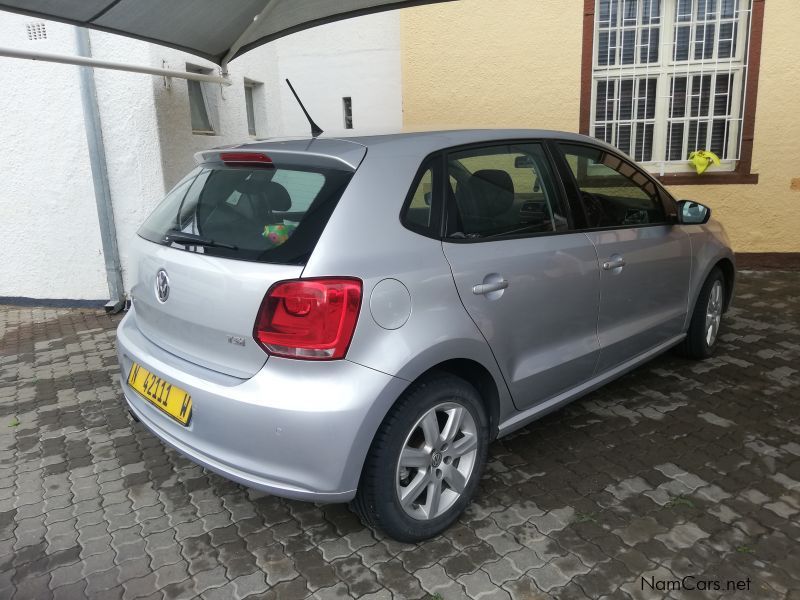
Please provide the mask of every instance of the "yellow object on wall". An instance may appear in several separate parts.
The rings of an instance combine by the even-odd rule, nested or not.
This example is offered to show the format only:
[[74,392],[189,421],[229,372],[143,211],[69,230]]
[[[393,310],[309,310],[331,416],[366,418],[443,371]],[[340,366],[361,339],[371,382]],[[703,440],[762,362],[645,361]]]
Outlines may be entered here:
[[[404,125],[409,130],[466,127],[513,127],[554,129],[577,132],[579,127],[583,0],[462,0],[402,10],[401,19],[401,41]],[[693,199],[711,206],[715,217],[723,222],[736,252],[800,252],[800,194],[791,184],[800,174],[800,101],[796,92],[800,54],[800,38],[795,31],[800,13],[797,0],[766,0],[752,170],[759,175],[759,184],[671,186],[670,191],[678,198]]]

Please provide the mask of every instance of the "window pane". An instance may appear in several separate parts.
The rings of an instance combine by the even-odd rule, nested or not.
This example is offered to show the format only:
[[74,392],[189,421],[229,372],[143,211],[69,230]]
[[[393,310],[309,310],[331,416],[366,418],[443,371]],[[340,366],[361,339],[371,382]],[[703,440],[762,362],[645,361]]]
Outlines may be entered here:
[[711,75],[704,75],[702,76],[693,76],[691,90],[691,117],[706,116],[708,113],[710,98]]
[[613,130],[613,126],[609,125],[610,126],[596,126],[594,132],[594,137],[607,143],[611,144],[613,141],[612,136]]
[[659,51],[660,31],[658,28],[642,29],[642,37],[640,51],[640,62],[645,63],[657,63],[659,59]]
[[694,60],[708,59],[713,57],[714,48],[715,26],[711,24],[707,25],[700,25],[696,27],[695,37]]
[[631,154],[631,134],[632,126],[628,124],[619,124],[617,131],[617,140],[615,146],[627,154]]
[[409,205],[406,210],[405,219],[408,223],[426,228],[430,226],[433,185],[433,172],[432,168],[428,168],[423,174],[413,194]]
[[710,150],[719,156],[724,156],[727,143],[729,123],[727,119],[715,119],[712,124]]
[[736,5],[738,0],[721,0],[721,18],[733,18],[736,14]]
[[615,54],[616,50],[616,31],[612,31],[610,32],[599,32],[599,39],[598,64],[603,66],[616,64]]
[[653,124],[639,124],[637,128],[636,138],[633,155],[634,159],[638,161],[648,161],[652,160],[653,132],[654,128]]
[[696,15],[698,20],[713,20],[716,15],[716,0],[697,0],[697,10]]
[[448,155],[448,179],[458,181],[453,194],[457,215],[456,224],[448,223],[450,237],[472,237],[476,238],[567,230],[568,223],[565,213],[560,207],[552,173],[543,150],[537,143],[469,150]]
[[736,33],[737,29],[735,23],[720,23],[719,45],[718,58],[730,58],[734,56],[736,48]]
[[187,80],[188,88],[192,130],[199,132],[213,132],[207,110],[201,82],[192,80]]
[[705,121],[700,122],[696,121],[689,121],[689,127],[688,144],[687,157],[692,151],[701,150],[706,150],[707,136],[708,123]]
[[304,264],[314,247],[353,173],[344,170],[295,166],[291,168],[253,169],[234,167],[203,168],[194,172],[195,177],[188,186],[184,183],[174,190],[145,222],[137,233],[142,237],[156,243],[165,243],[165,234],[172,229],[204,236],[236,248],[200,247],[175,243],[171,247],[182,250],[242,260],[284,264]]
[[661,0],[643,0],[642,17],[642,23],[646,25],[649,24],[656,24],[660,22]]
[[632,119],[633,115],[633,92],[634,80],[630,79],[620,81],[620,103],[618,119],[622,121],[628,121]]
[[691,21],[692,17],[692,0],[678,0],[676,6],[676,13],[675,20],[678,22],[686,22]]
[[255,136],[256,134],[254,105],[253,94],[253,86],[249,85],[245,85],[245,93],[246,111],[248,130],[249,135]]
[[637,24],[637,4],[638,0],[624,0],[623,9],[623,26],[632,26]]
[[621,62],[623,64],[633,64],[635,61],[636,29],[623,30],[622,35]]
[[581,197],[589,228],[629,226],[665,222],[665,216],[655,185],[639,170],[616,157],[599,149],[564,144],[560,146],[571,169]]
[[687,81],[687,77],[676,77],[672,79],[671,89],[670,110],[670,117],[675,118],[684,117],[686,113],[686,101]]
[[637,110],[637,119],[651,119],[655,118],[656,98],[657,80],[653,78],[649,79],[638,79]]
[[615,82],[611,81],[598,81],[596,88],[596,104],[595,113],[597,121],[604,121],[613,119],[614,101],[614,94]]
[[675,33],[673,59],[679,61],[688,60],[690,39],[691,30],[689,26],[681,26],[675,28]]
[[668,129],[668,137],[667,160],[681,160],[689,157],[684,157],[683,152],[683,147],[684,123],[680,122],[675,123],[670,123]]
[[608,27],[616,24],[617,16],[617,0],[599,0],[599,21],[600,27]]
[[729,100],[731,92],[732,77],[728,74],[719,74],[716,78],[716,86],[714,102],[714,115],[728,115],[730,111],[730,104]]

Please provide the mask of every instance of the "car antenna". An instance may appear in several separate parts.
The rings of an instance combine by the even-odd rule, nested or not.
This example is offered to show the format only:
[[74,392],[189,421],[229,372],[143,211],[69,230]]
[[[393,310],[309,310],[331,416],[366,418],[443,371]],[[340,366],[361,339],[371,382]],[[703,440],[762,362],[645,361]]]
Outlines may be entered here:
[[305,116],[308,121],[311,128],[312,137],[316,138],[324,132],[313,120],[306,109],[292,85],[288,78],[285,80],[298,103]]

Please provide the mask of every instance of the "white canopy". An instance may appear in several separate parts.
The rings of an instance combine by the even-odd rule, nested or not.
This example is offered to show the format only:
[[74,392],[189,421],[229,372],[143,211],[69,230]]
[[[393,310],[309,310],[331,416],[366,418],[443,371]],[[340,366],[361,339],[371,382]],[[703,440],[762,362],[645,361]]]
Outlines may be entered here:
[[371,13],[450,0],[0,0],[0,10],[4,10],[63,22],[144,40],[189,52],[225,66],[228,61],[257,46],[297,31],[334,21]]

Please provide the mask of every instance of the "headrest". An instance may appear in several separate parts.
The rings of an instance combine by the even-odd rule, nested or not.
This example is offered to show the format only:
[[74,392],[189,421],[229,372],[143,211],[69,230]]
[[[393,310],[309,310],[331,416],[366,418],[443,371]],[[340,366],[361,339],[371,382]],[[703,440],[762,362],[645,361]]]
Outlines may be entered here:
[[268,181],[266,182],[260,179],[249,178],[241,181],[237,184],[236,189],[243,194],[250,196],[261,197],[265,197],[270,210],[282,212],[290,210],[291,206],[291,198],[288,192],[284,186],[276,182]]
[[268,203],[273,211],[285,212],[290,210],[292,205],[290,195],[284,186],[276,182],[269,182],[264,189]]
[[491,169],[478,170],[471,175],[469,182],[470,188],[475,195],[482,212],[485,216],[492,217],[502,214],[510,209],[514,201],[514,186],[511,176],[505,170]]

